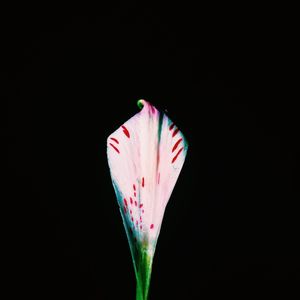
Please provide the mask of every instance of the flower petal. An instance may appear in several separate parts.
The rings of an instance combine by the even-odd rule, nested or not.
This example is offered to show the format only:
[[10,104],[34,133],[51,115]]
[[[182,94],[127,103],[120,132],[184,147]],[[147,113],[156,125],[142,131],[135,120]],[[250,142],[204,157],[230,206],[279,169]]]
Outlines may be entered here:
[[110,135],[107,141],[108,149],[107,154],[113,183],[116,190],[118,200],[125,223],[128,229],[132,229],[136,237],[140,241],[145,239],[150,243],[157,239],[159,232],[165,208],[176,182],[184,162],[188,146],[186,141],[183,135],[178,128],[165,114],[161,113],[153,106],[144,100],[139,100],[139,105],[142,106],[142,110],[117,129],[114,133]]

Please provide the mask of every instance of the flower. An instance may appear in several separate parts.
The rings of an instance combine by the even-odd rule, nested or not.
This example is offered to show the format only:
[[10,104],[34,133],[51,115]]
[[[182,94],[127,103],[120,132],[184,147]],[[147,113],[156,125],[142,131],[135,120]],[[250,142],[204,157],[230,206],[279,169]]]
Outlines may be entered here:
[[139,100],[138,105],[142,110],[122,125],[107,138],[107,153],[111,176],[120,209],[130,248],[137,282],[137,299],[147,300],[152,267],[152,263],[165,209],[183,165],[187,151],[188,145],[185,138],[176,125],[168,118],[166,114],[161,112],[148,102],[144,100]]

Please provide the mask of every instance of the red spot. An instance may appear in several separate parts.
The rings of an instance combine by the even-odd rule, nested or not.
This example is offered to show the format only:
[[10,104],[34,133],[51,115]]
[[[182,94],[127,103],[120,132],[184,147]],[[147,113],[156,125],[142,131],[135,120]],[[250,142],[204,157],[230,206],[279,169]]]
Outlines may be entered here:
[[175,125],[173,122],[169,128],[170,132],[172,130]]
[[154,224],[151,224],[150,227],[150,229],[153,229],[154,228]]
[[172,150],[172,154],[174,152],[182,140],[182,138],[180,138],[175,144]]
[[126,215],[127,211],[126,207],[124,207],[124,208],[124,212]]
[[131,221],[134,221],[133,217],[131,217]]
[[140,225],[140,229],[142,230],[142,225]]
[[172,137],[176,137],[174,136],[179,132],[179,128],[175,128],[177,129],[173,132]]
[[140,203],[139,208],[142,208],[143,206],[143,204],[141,204]]
[[130,203],[133,204],[133,201],[131,197],[130,198]]
[[135,201],[135,206],[137,206],[137,201]]
[[111,137],[113,138],[109,138],[112,140],[118,144],[119,144],[119,141],[115,138]]
[[181,152],[182,152],[183,148],[183,146],[177,153],[172,160],[172,163],[174,163]]
[[142,177],[142,187],[144,187],[144,177]]
[[128,205],[127,202],[126,198],[124,198],[124,203],[126,207]]
[[121,126],[125,135],[129,138],[130,138],[130,134],[126,127],[123,125]]
[[151,110],[153,114],[155,113],[155,109],[151,104],[150,106]]
[[136,187],[134,183],[133,186],[134,191],[136,191]]
[[143,208],[142,213],[144,213],[144,209]]
[[142,217],[140,215],[140,222],[142,222]]
[[116,148],[113,144],[109,143],[110,146],[114,148],[114,150],[118,153],[119,153],[121,152],[117,149],[119,148]]
[[134,192],[134,197],[136,197],[136,192]]
[[130,214],[132,215],[132,210],[130,210]]

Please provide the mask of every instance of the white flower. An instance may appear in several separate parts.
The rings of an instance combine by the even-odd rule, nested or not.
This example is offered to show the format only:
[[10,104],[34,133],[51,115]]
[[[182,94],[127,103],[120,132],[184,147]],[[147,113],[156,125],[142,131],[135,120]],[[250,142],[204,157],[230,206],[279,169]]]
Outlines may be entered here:
[[[152,260],[160,230],[165,209],[184,162],[188,146],[185,138],[178,128],[165,114],[158,111],[155,107],[145,100],[139,100],[138,105],[143,109],[116,130],[107,140],[107,155],[113,184],[116,194],[128,239],[134,264],[137,280],[144,281],[144,286],[140,289],[148,289],[151,271]],[[148,290],[143,295],[140,299],[146,299]],[[144,280],[138,276],[145,276]],[[150,270],[141,270],[148,267]]]

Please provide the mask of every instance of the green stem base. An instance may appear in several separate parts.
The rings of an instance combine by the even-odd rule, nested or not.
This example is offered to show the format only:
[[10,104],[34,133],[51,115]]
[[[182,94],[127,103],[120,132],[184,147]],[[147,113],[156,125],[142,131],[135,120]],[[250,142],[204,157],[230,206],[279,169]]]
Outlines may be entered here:
[[148,298],[150,284],[152,268],[152,263],[153,257],[149,256],[146,251],[141,251],[140,256],[139,265],[137,267],[136,272],[136,300],[147,300]]

